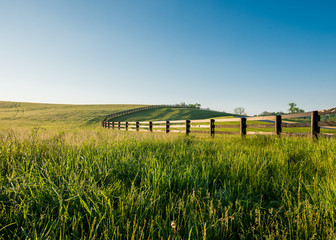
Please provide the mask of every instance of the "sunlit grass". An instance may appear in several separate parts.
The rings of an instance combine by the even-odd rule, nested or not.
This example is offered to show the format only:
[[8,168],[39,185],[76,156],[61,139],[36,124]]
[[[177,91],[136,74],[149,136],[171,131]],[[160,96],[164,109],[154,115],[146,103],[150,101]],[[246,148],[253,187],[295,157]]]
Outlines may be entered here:
[[204,110],[189,108],[162,108],[160,109],[152,109],[131,114],[115,118],[111,120],[116,122],[121,121],[121,122],[126,121],[147,121],[168,120],[187,120],[187,119],[191,120],[200,119],[221,118],[232,117],[231,114],[209,110]]
[[308,138],[298,138],[251,136],[244,138],[227,136],[199,137],[174,134],[129,133],[104,129],[22,129],[0,130],[0,239],[174,239],[174,230],[171,225],[172,221],[176,221],[176,235],[178,239],[305,239],[316,238],[331,239],[335,238],[336,183],[336,142],[332,139],[322,139],[314,142]]
[[89,127],[99,127],[100,122],[106,115],[117,112],[140,107],[145,105],[107,104],[101,105],[82,105],[60,104],[23,103],[19,102],[8,102],[0,101],[0,128],[21,127],[37,127],[50,128]]

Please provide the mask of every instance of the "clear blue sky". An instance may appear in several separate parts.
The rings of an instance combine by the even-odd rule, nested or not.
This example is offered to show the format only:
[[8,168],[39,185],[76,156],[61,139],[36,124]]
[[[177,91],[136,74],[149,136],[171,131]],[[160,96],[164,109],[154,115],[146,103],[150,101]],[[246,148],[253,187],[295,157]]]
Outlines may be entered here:
[[176,0],[92,1],[82,0],[32,1],[0,0],[0,100],[57,103],[161,104],[188,103],[201,103],[203,107],[232,112],[235,107],[243,106],[250,115],[268,111],[287,111],[289,102],[294,102],[305,111],[336,107],[336,1],[298,1],[240,0],[222,1]]

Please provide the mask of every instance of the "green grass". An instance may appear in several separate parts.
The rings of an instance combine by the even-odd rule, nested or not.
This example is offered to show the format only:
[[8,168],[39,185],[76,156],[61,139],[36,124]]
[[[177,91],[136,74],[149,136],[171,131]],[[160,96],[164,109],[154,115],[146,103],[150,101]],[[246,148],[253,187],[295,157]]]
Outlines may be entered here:
[[244,139],[238,137],[218,136],[214,139],[173,134],[129,133],[104,129],[73,129],[61,130],[53,129],[24,129],[0,130],[0,239],[174,239],[174,233],[170,225],[173,220],[177,222],[177,239],[335,239],[336,181],[336,142],[332,139],[321,139],[315,142],[305,138],[298,138],[251,136]]
[[92,105],[81,105],[59,104],[22,103],[18,102],[6,102],[0,101],[0,128],[17,127],[63,127],[86,126],[99,126],[100,121],[107,115],[113,113],[129,109],[141,107],[146,105],[126,105],[120,104]]
[[321,116],[321,121],[336,121],[336,114],[329,114]]
[[[177,223],[176,239],[336,239],[336,199],[336,143],[335,139],[320,138],[317,142],[308,138],[249,136],[245,138],[216,135],[215,139],[204,135],[163,134],[115,131],[99,128],[99,121],[107,114],[141,106],[137,105],[64,105],[0,102],[0,239],[175,239],[174,232],[170,225],[173,220]],[[127,116],[127,121],[223,118],[233,117],[209,111],[197,111],[193,109],[157,109]],[[252,121],[247,124],[263,124],[263,122]],[[272,127],[258,130],[275,131]],[[239,124],[239,121],[219,124]],[[237,129],[219,129],[225,131],[237,131]],[[303,128],[292,129],[302,131],[308,130]]]
[[[116,104],[94,105],[81,105],[59,104],[22,103],[20,102],[8,102],[0,101],[0,128],[19,127],[52,127],[57,128],[62,127],[66,128],[79,127],[100,127],[100,121],[107,115],[126,110],[146,106],[144,105],[132,105]],[[182,109],[178,108],[163,108],[161,109],[153,109],[124,116],[117,120],[122,121],[126,120],[133,121],[156,120],[181,119],[199,119],[215,117],[229,116],[231,114],[222,113],[213,111],[201,110],[186,108]]]
[[115,122],[122,121],[144,121],[167,120],[183,120],[190,119],[188,120],[203,119],[207,119],[211,118],[228,116],[232,116],[232,114],[222,112],[218,112],[209,110],[204,110],[185,108],[164,108],[160,109],[152,109],[144,111],[123,116],[110,120]]

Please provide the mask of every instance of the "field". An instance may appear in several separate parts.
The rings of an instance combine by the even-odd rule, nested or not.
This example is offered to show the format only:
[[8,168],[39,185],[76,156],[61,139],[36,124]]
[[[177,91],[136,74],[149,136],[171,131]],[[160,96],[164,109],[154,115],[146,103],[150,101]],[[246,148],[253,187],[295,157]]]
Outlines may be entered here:
[[[147,105],[106,104],[104,105],[81,105],[59,104],[24,103],[22,102],[8,102],[0,101],[0,128],[21,127],[33,127],[58,128],[62,127],[67,128],[77,127],[96,128],[100,126],[99,124],[106,115],[130,109],[143,107]],[[226,116],[230,115],[230,114],[207,110],[203,110],[184,108],[165,108],[161,109],[155,109],[137,113],[130,116],[117,118],[116,121],[121,119],[150,120],[173,119],[181,119],[188,118],[193,119]]]
[[[335,219],[336,201],[336,143],[334,139],[320,139],[316,141],[306,138],[250,136],[244,138],[228,136],[205,137],[180,135],[114,131],[87,124],[89,117],[81,120],[82,125],[63,128],[63,123],[49,127],[32,127],[35,120],[27,120],[31,124],[0,128],[0,239],[334,239],[336,235]],[[171,226],[171,221],[176,221],[177,227],[175,231]]]
[[123,121],[147,121],[152,120],[150,121],[163,120],[180,120],[187,119],[191,120],[198,119],[204,119],[220,117],[227,116],[232,116],[232,114],[221,112],[217,112],[209,110],[203,110],[183,108],[164,108],[160,109],[155,109],[147,110],[143,112],[135,113],[113,119],[114,122]]
[[56,127],[94,127],[98,126],[103,117],[109,114],[134,108],[145,106],[146,105],[120,105],[116,104],[96,105],[81,105],[59,104],[24,103],[18,102],[8,102],[0,101],[0,128],[4,127],[8,128],[13,126],[18,127],[45,127],[49,128]]

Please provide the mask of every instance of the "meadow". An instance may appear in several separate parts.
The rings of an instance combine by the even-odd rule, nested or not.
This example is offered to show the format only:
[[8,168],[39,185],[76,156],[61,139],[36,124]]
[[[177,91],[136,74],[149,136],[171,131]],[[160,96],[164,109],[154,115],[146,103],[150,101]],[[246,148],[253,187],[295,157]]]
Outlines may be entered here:
[[[236,136],[186,136],[182,134],[167,134],[140,132],[125,132],[101,128],[95,124],[86,126],[83,119],[83,126],[79,127],[61,125],[36,127],[16,125],[0,127],[0,239],[336,239],[336,202],[336,143],[334,139],[321,138],[316,142],[309,138],[252,136],[244,138]],[[170,226],[173,220],[177,226],[175,230]]]
[[116,122],[131,121],[141,121],[172,120],[180,120],[187,119],[191,120],[200,119],[216,118],[221,117],[231,117],[234,115],[228,113],[222,112],[218,112],[210,110],[204,110],[185,108],[163,108],[159,109],[153,109],[127,115],[119,117],[112,119]]
[[[321,139],[315,142],[305,138],[267,137],[258,136],[242,139],[238,137],[225,137],[208,138],[142,133],[128,133],[102,129],[76,129],[64,131],[52,129],[43,129],[17,130],[1,130],[0,141],[1,180],[0,203],[0,238],[5,239],[175,239],[289,239],[335,239],[335,180],[336,142],[331,139]],[[175,237],[170,221],[176,221],[177,226]]]
[[47,128],[90,127],[90,128],[99,126],[100,121],[107,115],[112,113],[145,106],[145,105],[110,104],[96,105],[81,105],[59,104],[30,103],[20,102],[12,102],[0,101],[0,128],[21,127],[42,127]]

